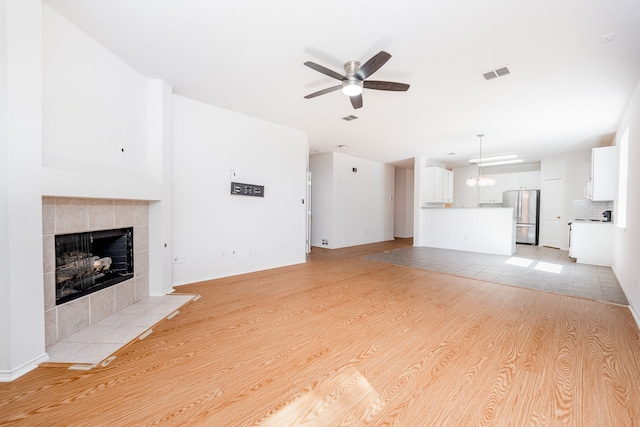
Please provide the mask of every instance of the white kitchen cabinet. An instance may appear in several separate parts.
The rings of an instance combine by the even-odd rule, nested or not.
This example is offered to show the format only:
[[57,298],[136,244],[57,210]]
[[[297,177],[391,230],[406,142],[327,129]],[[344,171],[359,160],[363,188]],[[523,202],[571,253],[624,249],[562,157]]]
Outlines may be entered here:
[[570,257],[575,258],[577,263],[598,265],[605,266],[611,266],[613,261],[613,240],[614,228],[613,223],[609,222],[575,221],[571,224],[570,247]]
[[591,179],[587,186],[585,193],[586,197],[593,201],[610,201],[615,199],[617,187],[618,170],[617,159],[618,161],[617,146],[601,147],[592,149],[591,175]]
[[439,167],[427,167],[423,172],[422,176],[421,195],[422,193],[421,202],[424,203],[451,203],[453,200],[453,172],[449,170]]
[[500,176],[505,174],[498,174],[494,175],[485,175],[485,176],[496,179],[496,184],[492,186],[478,187],[478,198],[480,204],[502,204],[503,200],[502,201],[503,192],[505,189],[506,182],[502,176]]
[[540,171],[528,171],[524,172],[521,172],[521,181],[522,189],[540,189],[541,183],[541,176]]
[[497,174],[498,179],[502,179],[505,183],[504,190],[517,190],[536,189],[540,189],[540,171],[526,171],[522,172],[509,173],[501,174]]

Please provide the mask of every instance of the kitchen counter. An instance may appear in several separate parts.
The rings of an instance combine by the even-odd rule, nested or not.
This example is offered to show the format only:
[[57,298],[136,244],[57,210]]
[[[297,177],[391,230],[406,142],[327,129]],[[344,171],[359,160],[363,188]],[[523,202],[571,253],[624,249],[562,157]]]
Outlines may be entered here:
[[605,266],[611,266],[613,261],[613,239],[614,231],[613,222],[592,221],[588,220],[582,221],[578,220],[574,220],[571,225],[570,257],[575,258],[577,263],[598,265]]
[[421,208],[420,213],[422,226],[416,246],[420,246],[504,255],[512,255],[515,251],[515,223],[513,219],[513,208]]

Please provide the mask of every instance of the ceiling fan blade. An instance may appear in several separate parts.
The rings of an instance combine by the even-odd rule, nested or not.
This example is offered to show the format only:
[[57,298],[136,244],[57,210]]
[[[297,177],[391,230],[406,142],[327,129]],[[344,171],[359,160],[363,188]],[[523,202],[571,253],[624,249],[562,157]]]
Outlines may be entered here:
[[337,86],[330,87],[313,93],[308,95],[304,96],[305,99],[309,99],[332,92],[338,90],[342,88],[342,85],[335,85]]
[[325,67],[310,61],[308,61],[303,64],[317,71],[335,79],[342,81],[346,80],[348,79],[344,76],[336,72]]
[[381,67],[391,58],[390,54],[384,51],[380,51],[379,53],[375,55],[361,66],[355,74],[356,77],[361,80],[364,80],[370,76],[374,73]]
[[371,89],[389,91],[407,91],[411,85],[407,84],[394,82],[382,81],[364,81],[363,86],[364,88]]
[[363,100],[362,95],[356,95],[350,97],[350,100],[354,109],[357,109],[362,107],[363,105]]

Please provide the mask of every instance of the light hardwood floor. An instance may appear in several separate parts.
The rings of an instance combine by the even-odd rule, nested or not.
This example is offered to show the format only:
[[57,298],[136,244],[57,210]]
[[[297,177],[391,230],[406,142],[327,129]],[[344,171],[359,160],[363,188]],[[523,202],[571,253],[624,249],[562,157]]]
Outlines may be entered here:
[[11,383],[0,384],[0,425],[50,426],[147,425],[270,426],[306,425],[311,426],[636,426],[640,424],[640,333],[627,307],[364,260],[365,255],[408,245],[406,240],[331,251],[315,248],[308,263],[179,287],[180,292],[200,294],[201,298],[185,306],[178,315],[155,326],[153,334],[122,349],[110,364],[87,371],[72,371],[59,367],[41,367]]

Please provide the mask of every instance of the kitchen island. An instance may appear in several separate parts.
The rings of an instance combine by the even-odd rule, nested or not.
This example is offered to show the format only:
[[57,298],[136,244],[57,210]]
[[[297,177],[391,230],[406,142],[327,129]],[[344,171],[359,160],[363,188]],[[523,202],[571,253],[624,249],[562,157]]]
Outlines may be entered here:
[[513,208],[420,208],[420,228],[416,246],[430,247],[502,255],[512,255],[515,251],[515,222],[513,216]]

